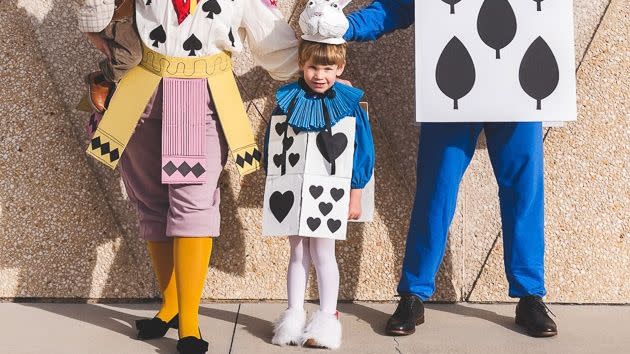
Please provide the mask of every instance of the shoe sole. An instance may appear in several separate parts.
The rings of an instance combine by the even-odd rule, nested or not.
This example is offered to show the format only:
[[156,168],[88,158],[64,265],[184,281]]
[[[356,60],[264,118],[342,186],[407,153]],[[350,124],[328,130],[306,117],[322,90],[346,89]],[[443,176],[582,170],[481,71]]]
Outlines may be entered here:
[[[409,331],[390,330],[386,330],[386,334],[390,336],[403,336],[410,335],[415,333],[415,327]],[[424,316],[420,317],[416,320],[416,326],[423,324],[425,321]]]
[[515,322],[516,324],[525,330],[526,333],[531,336],[537,338],[544,338],[556,336],[559,333],[556,331],[550,331],[538,332],[530,330],[524,323],[517,318],[516,317]]

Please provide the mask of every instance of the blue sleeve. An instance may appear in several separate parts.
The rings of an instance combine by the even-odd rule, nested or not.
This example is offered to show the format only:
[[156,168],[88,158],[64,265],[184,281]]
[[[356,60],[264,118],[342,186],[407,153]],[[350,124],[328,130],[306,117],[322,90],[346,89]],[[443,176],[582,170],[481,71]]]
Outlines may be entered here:
[[409,27],[414,21],[414,0],[374,0],[370,5],[360,10],[348,15],[349,27],[344,37],[347,41],[368,41],[375,40],[385,34],[398,29]]
[[351,184],[351,189],[363,189],[372,177],[375,161],[375,155],[374,144],[369,121],[366,112],[360,107],[358,107],[355,114],[356,119],[355,140],[355,146]]

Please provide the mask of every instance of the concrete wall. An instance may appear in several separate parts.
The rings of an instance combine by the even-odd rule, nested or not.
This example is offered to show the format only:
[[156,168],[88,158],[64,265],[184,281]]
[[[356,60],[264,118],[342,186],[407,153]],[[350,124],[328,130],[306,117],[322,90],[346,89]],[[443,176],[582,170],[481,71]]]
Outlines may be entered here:
[[[126,197],[118,175],[89,159],[83,152],[87,143],[82,127],[88,118],[72,109],[83,91],[82,76],[95,68],[97,53],[76,29],[73,6],[62,0],[1,0],[0,5],[0,153],[0,298],[145,298],[159,295],[143,244],[137,239],[135,214]],[[630,121],[628,117],[630,60],[628,43],[630,4],[623,0],[575,0],[579,121],[549,131],[545,141],[546,175],[546,271],[550,302],[630,303]],[[417,129],[411,125],[413,110],[413,27],[385,37],[376,43],[352,44],[347,78],[367,92],[378,155],[376,221],[367,225],[350,225],[348,240],[337,245],[341,274],[341,299],[392,300],[399,274],[414,187]],[[221,181],[223,232],[214,249],[204,296],[209,299],[283,299],[288,249],[286,240],[260,237],[261,211],[264,177],[262,173],[240,179],[231,161]],[[502,246],[496,186],[483,140],[461,186],[457,210],[444,263],[438,277],[437,301],[509,301],[502,262]],[[268,117],[273,105],[272,93],[280,85],[252,65],[251,56],[246,53],[236,58],[236,71],[251,119],[262,143],[264,123],[258,112]],[[279,5],[294,26],[304,1],[282,0]],[[316,285],[311,276],[309,297],[316,297]],[[365,5],[367,0],[353,2],[352,9]]]

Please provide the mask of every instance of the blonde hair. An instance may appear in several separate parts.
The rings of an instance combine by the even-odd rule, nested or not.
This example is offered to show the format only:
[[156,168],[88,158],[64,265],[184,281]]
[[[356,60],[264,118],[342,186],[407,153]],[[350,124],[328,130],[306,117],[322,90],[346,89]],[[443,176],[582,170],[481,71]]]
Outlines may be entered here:
[[298,61],[300,67],[310,60],[315,65],[336,65],[341,66],[345,65],[346,61],[347,43],[339,44],[330,44],[301,40],[298,49]]

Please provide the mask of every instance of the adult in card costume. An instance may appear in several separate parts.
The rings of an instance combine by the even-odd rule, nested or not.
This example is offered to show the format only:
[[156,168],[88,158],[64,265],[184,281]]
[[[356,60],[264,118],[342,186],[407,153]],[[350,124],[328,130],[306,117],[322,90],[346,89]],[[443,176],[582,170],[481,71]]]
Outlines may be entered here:
[[[130,70],[120,81],[103,116],[94,113],[91,121],[92,139],[87,153],[113,168],[120,162],[121,174],[131,200],[137,205],[140,221],[140,236],[146,241],[163,297],[162,307],[154,319],[137,321],[138,338],[146,339],[162,337],[169,328],[179,328],[178,352],[183,353],[205,353],[209,344],[201,338],[198,322],[198,308],[210,258],[213,236],[218,236],[220,224],[218,178],[225,162],[229,148],[240,173],[245,174],[258,170],[261,153],[257,146],[233,75],[230,55],[243,49],[241,34],[245,32],[254,59],[276,79],[286,80],[297,72],[297,38],[271,0],[137,0],[135,16],[138,33],[143,44],[143,56],[140,65]],[[79,11],[79,27],[85,32],[99,32],[110,22],[115,6],[114,0],[86,0]]]
[[[529,122],[481,123],[421,123],[417,161],[417,183],[415,199],[408,234],[401,278],[397,289],[401,299],[396,310],[387,323],[386,332],[391,335],[405,335],[414,333],[416,325],[424,322],[423,302],[431,297],[435,289],[435,277],[445,251],[448,229],[454,213],[459,183],[474,153],[478,136],[484,129],[487,140],[488,149],[498,185],[503,229],[505,268],[509,285],[509,296],[520,299],[516,309],[516,322],[534,336],[552,336],[557,334],[556,323],[548,316],[548,310],[542,300],[546,293],[544,282],[544,190],[542,128],[541,122]],[[414,0],[375,0],[371,5],[348,16],[350,26],[344,37],[350,41],[372,41],[389,32],[410,26],[414,21]]]

